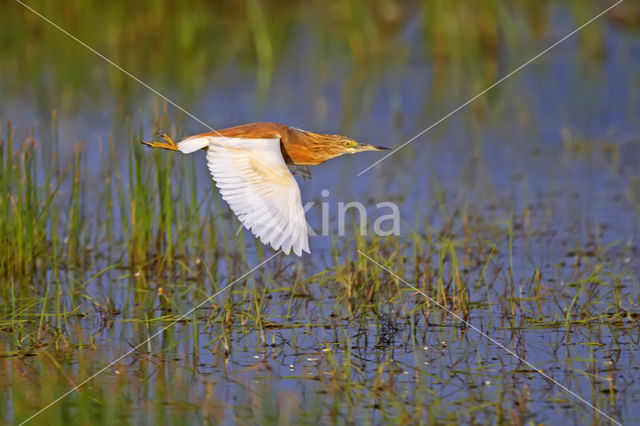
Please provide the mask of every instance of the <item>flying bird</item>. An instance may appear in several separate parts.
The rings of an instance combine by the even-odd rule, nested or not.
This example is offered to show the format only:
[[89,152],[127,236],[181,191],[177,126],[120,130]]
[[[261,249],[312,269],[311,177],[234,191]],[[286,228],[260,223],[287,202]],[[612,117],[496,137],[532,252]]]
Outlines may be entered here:
[[315,133],[282,124],[269,122],[246,124],[220,130],[190,136],[177,143],[164,133],[159,133],[157,140],[141,142],[147,146],[177,151],[188,154],[201,150],[205,150],[209,170],[221,195],[244,226],[263,242],[288,254],[292,251],[299,256],[304,252],[310,253],[306,220],[299,187],[294,177],[294,173],[305,179],[311,177],[307,166],[316,165],[341,155],[369,151],[381,151],[389,148],[359,143],[347,137],[336,135]]

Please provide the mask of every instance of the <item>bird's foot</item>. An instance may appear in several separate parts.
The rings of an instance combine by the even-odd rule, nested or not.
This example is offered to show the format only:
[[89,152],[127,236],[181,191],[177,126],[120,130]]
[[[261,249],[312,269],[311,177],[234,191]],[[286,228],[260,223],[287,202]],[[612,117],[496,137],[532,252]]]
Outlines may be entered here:
[[176,151],[179,150],[177,145],[166,133],[160,132],[156,132],[156,137],[162,139],[162,141],[140,141],[145,145],[149,146],[153,148],[159,148]]

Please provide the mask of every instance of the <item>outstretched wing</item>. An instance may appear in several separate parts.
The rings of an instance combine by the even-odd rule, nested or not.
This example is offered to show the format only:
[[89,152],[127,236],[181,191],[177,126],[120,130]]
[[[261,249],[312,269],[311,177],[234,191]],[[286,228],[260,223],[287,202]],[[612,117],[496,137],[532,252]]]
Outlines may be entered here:
[[281,153],[279,138],[265,139],[252,139],[217,137],[203,137],[189,138],[178,144],[178,148],[186,154],[207,147],[207,159],[209,169],[222,197],[247,229],[248,229],[264,243],[269,244],[276,250],[281,248],[287,255],[291,250],[300,257],[303,251],[309,252],[307,225],[298,184],[287,168]]

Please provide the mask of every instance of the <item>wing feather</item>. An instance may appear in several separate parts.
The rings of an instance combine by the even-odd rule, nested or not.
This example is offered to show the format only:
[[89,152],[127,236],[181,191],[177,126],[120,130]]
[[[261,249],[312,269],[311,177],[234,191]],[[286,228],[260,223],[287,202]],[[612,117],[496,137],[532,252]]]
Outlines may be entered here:
[[271,245],[275,250],[282,249],[287,255],[291,250],[300,257],[303,251],[309,253],[307,224],[301,199],[299,186],[288,169],[281,154],[279,138],[267,139],[250,139],[201,136],[186,139],[178,144],[179,149],[186,153],[207,147],[207,157],[208,167],[222,198],[226,201],[244,226],[264,243]]

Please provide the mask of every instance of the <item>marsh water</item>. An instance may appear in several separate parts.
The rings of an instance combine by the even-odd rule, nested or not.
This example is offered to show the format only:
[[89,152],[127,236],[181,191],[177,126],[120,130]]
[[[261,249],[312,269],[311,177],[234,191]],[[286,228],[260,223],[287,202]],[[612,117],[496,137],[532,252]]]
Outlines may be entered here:
[[[382,155],[371,153],[341,157],[311,169],[312,180],[299,181],[304,202],[314,202],[306,217],[317,232],[328,214],[329,234],[311,237],[311,256],[277,256],[243,229],[214,189],[203,156],[146,150],[137,142],[161,129],[179,137],[208,129],[19,5],[7,1],[0,50],[2,140],[3,238],[0,314],[0,418],[6,423],[20,423],[79,383],[77,390],[29,421],[35,423],[316,423],[502,423],[640,424],[640,229],[640,9],[627,1],[359,176]],[[447,3],[337,2],[333,5],[246,1],[219,5],[119,4],[105,10],[73,1],[59,9],[47,3],[30,5],[215,129],[252,121],[275,121],[318,132],[345,134],[365,143],[399,147],[611,5],[606,2]],[[389,212],[375,205],[393,201],[400,210],[400,236],[375,236],[372,222]],[[339,204],[354,201],[367,205],[366,236],[354,211],[348,216],[345,236],[338,233]],[[41,228],[22,240],[29,223]]]

